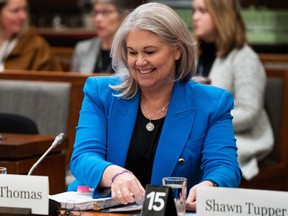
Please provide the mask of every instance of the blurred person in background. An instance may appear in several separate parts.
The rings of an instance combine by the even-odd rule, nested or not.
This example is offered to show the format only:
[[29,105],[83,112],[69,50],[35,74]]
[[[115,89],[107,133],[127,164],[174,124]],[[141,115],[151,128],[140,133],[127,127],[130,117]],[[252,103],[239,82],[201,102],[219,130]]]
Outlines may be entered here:
[[233,124],[237,141],[238,151],[239,156],[238,159],[245,179],[249,180],[258,174],[258,161],[262,159],[269,154],[272,149],[274,140],[271,126],[266,112],[264,108],[264,98],[266,82],[266,76],[263,65],[260,61],[258,56],[247,43],[246,32],[245,25],[240,13],[240,5],[238,0],[193,0],[192,7],[193,11],[192,20],[194,28],[194,34],[199,42],[199,55],[197,71],[198,78],[193,78],[196,80],[200,77],[205,77],[207,82],[214,86],[220,87],[229,91],[233,94],[235,101],[235,108],[232,112],[233,118]]
[[27,0],[0,0],[0,71],[3,71],[7,69],[39,70],[54,71],[61,71],[62,69],[60,65],[52,55],[49,45],[43,38],[36,33],[37,31],[29,26],[29,17]]
[[110,51],[115,32],[116,32],[123,20],[130,11],[135,8],[142,3],[142,1],[128,0],[92,0],[91,2],[93,6],[92,8],[96,30],[97,36],[91,39],[81,41],[76,44],[72,62],[71,71],[79,72],[84,73],[114,73],[111,62]]

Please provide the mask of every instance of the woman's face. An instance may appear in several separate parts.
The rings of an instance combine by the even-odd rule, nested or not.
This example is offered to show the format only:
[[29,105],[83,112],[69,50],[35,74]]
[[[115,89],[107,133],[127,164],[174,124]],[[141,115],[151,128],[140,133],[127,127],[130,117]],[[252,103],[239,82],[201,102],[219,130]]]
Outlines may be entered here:
[[216,39],[217,32],[216,27],[210,14],[208,13],[204,0],[193,0],[192,8],[193,10],[192,21],[194,28],[194,33],[197,38],[203,40],[207,42],[214,42]]
[[127,47],[127,59],[130,72],[133,77],[137,82],[142,90],[146,90],[151,91],[156,90],[156,92],[166,87],[171,84],[171,80],[175,80],[176,66],[176,61],[180,58],[181,54],[180,50],[162,41],[159,36],[149,31],[141,30],[136,30],[130,32],[127,37],[126,41]]
[[9,37],[15,34],[17,34],[21,32],[23,28],[26,24],[28,15],[27,8],[27,1],[25,0],[9,0],[6,6],[5,5],[0,13],[1,26],[3,33]]
[[115,33],[120,25],[122,21],[122,18],[117,9],[113,4],[105,3],[96,3],[93,8],[94,12],[94,19],[96,27],[97,35],[99,37],[103,39],[109,39],[113,38]]

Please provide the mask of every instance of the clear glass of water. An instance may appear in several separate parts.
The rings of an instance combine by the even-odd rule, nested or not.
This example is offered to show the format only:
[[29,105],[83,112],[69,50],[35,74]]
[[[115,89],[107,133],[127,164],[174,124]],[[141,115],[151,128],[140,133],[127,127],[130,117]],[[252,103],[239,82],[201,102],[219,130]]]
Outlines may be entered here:
[[7,168],[5,167],[0,167],[0,174],[7,174]]
[[183,177],[165,177],[162,179],[162,183],[163,185],[171,187],[177,212],[178,216],[184,216],[186,211],[186,199],[187,183],[187,179]]

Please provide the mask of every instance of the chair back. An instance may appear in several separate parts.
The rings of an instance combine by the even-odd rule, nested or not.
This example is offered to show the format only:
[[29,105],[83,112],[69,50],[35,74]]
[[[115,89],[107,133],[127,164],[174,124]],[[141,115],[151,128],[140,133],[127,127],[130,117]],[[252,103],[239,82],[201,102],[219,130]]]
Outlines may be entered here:
[[51,135],[57,135],[61,132],[67,133],[67,124],[69,112],[70,84],[63,82],[50,82],[34,81],[12,80],[0,80],[0,112],[4,113],[20,115],[33,120],[37,126],[40,134]]
[[260,166],[267,166],[279,162],[280,156],[279,158],[280,146],[280,133],[282,108],[283,104],[284,84],[284,80],[283,78],[275,77],[268,77],[267,80],[266,88],[265,93],[265,107],[272,127],[274,138],[274,146],[272,151],[264,160],[260,162]]
[[240,187],[257,189],[280,190],[288,190],[288,132],[288,85],[288,71],[284,70],[270,70],[266,69],[267,79],[267,83],[265,95],[265,107],[267,111],[269,119],[271,123],[274,135],[274,144],[272,152],[266,157],[262,159],[259,163],[259,173],[252,179],[248,181],[242,179]]
[[10,133],[29,134],[38,134],[38,130],[37,125],[33,120],[27,117],[21,115],[5,113],[0,113],[0,133]]

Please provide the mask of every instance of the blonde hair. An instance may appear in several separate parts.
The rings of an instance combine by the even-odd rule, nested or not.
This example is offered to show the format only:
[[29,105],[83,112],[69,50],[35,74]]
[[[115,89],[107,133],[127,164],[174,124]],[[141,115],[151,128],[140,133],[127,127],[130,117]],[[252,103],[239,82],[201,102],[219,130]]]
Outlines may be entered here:
[[122,83],[115,86],[109,86],[113,89],[122,92],[116,96],[128,99],[134,97],[138,90],[138,85],[135,79],[131,75],[127,63],[127,53],[126,38],[130,31],[135,30],[142,30],[149,31],[156,34],[163,41],[171,46],[179,48],[181,52],[181,56],[176,63],[176,80],[187,81],[191,79],[195,71],[195,42],[192,38],[190,33],[186,25],[174,10],[163,4],[154,2],[141,5],[128,15],[125,19],[116,33],[112,45],[111,51],[113,68],[120,77],[122,77]]
[[215,24],[217,31],[219,36],[216,42],[218,50],[217,55],[220,57],[224,57],[228,55],[230,51],[235,48],[241,48],[247,41],[246,32],[246,28],[244,22],[240,13],[240,5],[238,0],[204,0],[207,10]]

